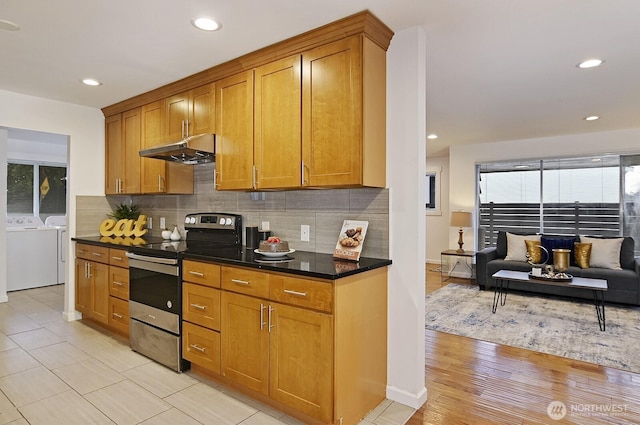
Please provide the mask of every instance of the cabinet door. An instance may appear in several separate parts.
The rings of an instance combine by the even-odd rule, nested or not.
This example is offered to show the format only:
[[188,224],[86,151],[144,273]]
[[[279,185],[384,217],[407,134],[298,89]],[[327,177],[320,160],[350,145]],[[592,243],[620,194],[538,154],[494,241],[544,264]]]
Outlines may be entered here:
[[90,266],[91,294],[90,317],[105,324],[108,324],[109,316],[109,266],[105,264],[92,262],[91,261]]
[[186,128],[189,117],[189,92],[184,92],[165,99],[165,113],[164,124],[165,132],[164,137],[167,142],[176,142],[186,137]]
[[89,276],[88,264],[91,263],[86,260],[76,258],[75,263],[75,308],[84,315],[89,315],[91,300],[91,282]]
[[216,176],[217,188],[221,190],[248,189],[253,188],[253,71],[248,71],[217,81],[216,85]]
[[121,181],[124,177],[124,164],[122,156],[125,149],[123,142],[122,131],[122,115],[119,114],[105,118],[105,158],[106,162],[105,187],[105,194],[118,194],[120,189]]
[[108,325],[122,334],[128,337],[129,333],[129,316],[128,301],[123,300],[115,297],[109,297],[108,307],[109,305],[109,314]]
[[215,133],[215,82],[192,90],[191,93],[191,99],[189,111],[189,135],[194,135],[206,133]]
[[141,189],[140,184],[141,180],[140,176],[141,160],[139,153],[141,146],[141,122],[140,107],[123,113],[122,118],[123,142],[124,146],[121,160],[124,165],[124,180],[121,184],[121,193],[132,194],[140,193]]
[[[141,107],[141,142],[142,148],[147,148],[159,145],[163,143],[163,102],[159,101]],[[164,193],[166,190],[166,161],[148,158],[141,158],[141,189],[142,193]]]
[[269,348],[268,331],[268,307],[266,301],[251,297],[227,292],[222,292],[221,297],[222,316],[221,343],[221,371],[222,375],[233,381],[260,393],[267,394],[268,390],[268,352]]
[[295,188],[301,186],[301,57],[297,55],[256,68],[254,73],[255,89],[254,112],[254,158],[256,170],[255,189]]
[[302,67],[303,80],[302,85],[303,113],[302,124],[303,156],[305,170],[304,183],[308,186],[340,186],[359,185],[362,181],[362,62],[359,35],[320,47],[303,54]]
[[129,270],[121,267],[109,266],[109,295],[128,301],[129,299]]
[[328,315],[272,302],[272,311],[270,321],[271,329],[269,335],[270,340],[269,397],[320,420],[324,423],[330,423],[332,419],[333,403],[332,383],[333,379],[333,332],[332,317]]

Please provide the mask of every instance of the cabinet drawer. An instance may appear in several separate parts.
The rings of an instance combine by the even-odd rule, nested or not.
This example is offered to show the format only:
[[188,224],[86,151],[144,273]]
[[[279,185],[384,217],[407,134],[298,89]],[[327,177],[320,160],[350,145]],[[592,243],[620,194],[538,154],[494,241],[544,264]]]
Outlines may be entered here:
[[317,281],[299,278],[277,275],[270,275],[270,299],[272,300],[316,310],[332,312],[333,290],[333,284],[328,282]]
[[112,328],[127,336],[129,335],[129,313],[128,302],[111,296],[109,298],[109,308],[108,325]]
[[76,257],[92,261],[108,264],[109,262],[109,248],[91,245],[83,244],[76,244]]
[[219,288],[220,286],[220,266],[214,264],[199,262],[188,260],[183,260],[183,280],[186,281]]
[[264,298],[268,298],[269,294],[269,275],[265,272],[233,267],[221,266],[221,272],[222,288],[227,290],[254,296]]
[[220,330],[220,290],[190,283],[183,283],[183,320],[216,330]]
[[183,345],[183,358],[195,364],[199,365],[216,374],[220,374],[220,333],[188,322],[183,322],[183,333],[182,337]]
[[128,301],[129,299],[129,268],[124,268],[112,266],[109,266],[109,295]]
[[119,267],[128,268],[128,258],[126,255],[127,251],[121,249],[109,248],[109,264],[114,265]]

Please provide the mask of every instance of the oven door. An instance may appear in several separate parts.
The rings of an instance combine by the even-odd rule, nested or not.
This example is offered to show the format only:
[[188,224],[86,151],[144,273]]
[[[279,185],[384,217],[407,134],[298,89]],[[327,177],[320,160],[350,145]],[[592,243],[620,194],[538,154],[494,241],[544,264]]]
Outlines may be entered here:
[[130,287],[130,300],[138,303],[181,316],[181,273],[178,259],[173,259],[149,257],[128,253],[129,261]]

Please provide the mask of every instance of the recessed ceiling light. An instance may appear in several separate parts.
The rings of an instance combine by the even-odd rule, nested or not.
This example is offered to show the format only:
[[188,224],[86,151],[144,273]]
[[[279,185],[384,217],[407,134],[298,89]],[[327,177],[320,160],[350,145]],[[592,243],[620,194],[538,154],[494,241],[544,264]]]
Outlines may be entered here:
[[213,19],[206,17],[199,18],[194,18],[191,23],[197,28],[206,31],[215,31],[220,29],[221,25]]
[[596,115],[590,115],[592,116],[588,116],[584,117],[584,120],[587,121],[594,121],[599,119],[600,117]]
[[603,64],[604,62],[603,60],[599,59],[590,59],[582,62],[577,65],[578,67],[583,69],[597,67]]
[[0,29],[10,31],[19,31],[20,27],[16,24],[10,21],[4,20],[0,20]]
[[102,85],[102,83],[94,79],[90,78],[86,78],[81,81],[86,85],[91,86],[98,86]]
[[427,137],[427,139],[433,140],[438,138],[438,135],[436,134],[429,134]]

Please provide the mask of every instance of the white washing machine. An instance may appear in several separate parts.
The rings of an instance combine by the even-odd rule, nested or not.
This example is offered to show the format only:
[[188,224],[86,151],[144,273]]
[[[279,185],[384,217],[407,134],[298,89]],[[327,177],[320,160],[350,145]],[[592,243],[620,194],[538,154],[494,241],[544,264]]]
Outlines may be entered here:
[[47,227],[52,227],[57,229],[57,256],[58,266],[57,271],[58,279],[58,283],[65,283],[66,264],[67,265],[66,259],[68,243],[66,226],[67,224],[67,216],[50,216],[45,219],[44,226]]
[[45,227],[40,217],[28,216],[12,216],[7,218],[7,291],[26,289],[58,284],[58,230],[53,227]]

